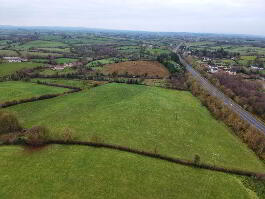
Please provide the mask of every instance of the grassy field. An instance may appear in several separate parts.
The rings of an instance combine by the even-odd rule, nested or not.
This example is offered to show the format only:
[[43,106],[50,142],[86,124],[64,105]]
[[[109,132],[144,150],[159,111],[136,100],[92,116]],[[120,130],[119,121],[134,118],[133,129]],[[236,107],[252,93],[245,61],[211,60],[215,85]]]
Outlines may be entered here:
[[23,99],[27,98],[36,97],[46,94],[63,93],[63,92],[68,90],[68,89],[53,87],[31,83],[29,83],[18,81],[10,81],[6,82],[1,82],[0,85],[0,94],[1,92],[0,99],[0,103],[5,103],[3,102],[9,101]]
[[42,64],[40,63],[24,62],[20,63],[4,63],[0,64],[0,76],[10,75],[11,74],[22,69],[27,68],[33,68],[38,66],[42,66]]
[[112,64],[116,62],[114,61],[121,61],[119,62],[128,61],[127,59],[110,58],[109,58],[106,59],[96,60],[88,63],[86,66],[89,67],[94,67],[92,68],[99,67],[103,67],[101,66],[108,64]]
[[235,64],[235,61],[234,61],[230,59],[222,59],[221,62],[228,65],[232,65]]
[[49,62],[49,59],[31,59],[32,62],[43,63]]
[[[223,166],[264,172],[265,168],[262,162],[243,144],[235,137],[225,125],[214,120],[206,109],[201,106],[200,102],[189,93],[158,88],[120,84],[108,84],[78,93],[47,100],[15,106],[9,109],[17,114],[24,127],[30,127],[34,125],[46,125],[55,137],[59,136],[66,129],[71,130],[78,140],[99,140],[109,143],[119,144],[149,151],[157,150],[159,153],[192,160],[195,154],[199,154],[202,162]],[[125,153],[87,147],[73,147],[51,146],[40,151],[32,152],[19,147],[0,147],[0,174],[1,196],[8,198],[17,197],[21,198],[34,197],[56,197],[63,198],[70,194],[72,198],[89,197],[93,194],[93,198],[192,198],[196,195],[196,198],[254,198],[254,193],[244,187],[240,179],[234,176],[199,170],[141,157]]]
[[38,48],[38,50],[43,50],[56,53],[70,53],[70,48]]
[[165,199],[163,198],[172,199],[178,198],[189,199],[195,196],[199,199],[210,198],[252,199],[254,194],[247,190],[237,178],[232,176],[185,167],[126,153],[86,147],[68,147],[52,146],[42,151],[34,152],[28,152],[19,147],[0,147],[0,172],[1,198],[69,198],[92,198],[101,199],[105,198],[114,199],[118,198],[123,199],[145,198],[146,199]]
[[[66,127],[72,129],[77,137],[82,140],[89,140],[94,136],[98,136],[105,141],[109,143],[116,143],[137,148],[142,148],[148,150],[153,150],[157,147],[159,152],[170,155],[183,158],[192,159],[195,153],[199,153],[203,161],[210,163],[217,163],[226,166],[230,166],[238,168],[260,170],[265,169],[262,165],[250,151],[235,137],[231,133],[223,124],[219,123],[212,118],[207,110],[201,106],[199,102],[189,92],[180,92],[164,89],[141,86],[133,86],[118,84],[108,84],[103,86],[88,90],[79,93],[39,102],[21,105],[11,108],[14,111],[19,115],[21,120],[26,127],[30,127],[35,124],[39,124],[46,125],[56,134],[60,133]],[[50,122],[56,118],[58,122],[54,124]],[[214,133],[211,129],[215,129]]]
[[52,53],[36,52],[24,51],[20,51],[21,55],[24,56],[28,56],[26,57],[32,56],[36,56],[40,58],[48,58],[49,56],[56,57],[61,57],[64,55],[57,53]]
[[159,62],[143,61],[127,61],[129,62],[124,62],[107,65],[104,66],[103,71],[104,74],[111,74],[115,72],[119,74],[124,74],[127,72],[128,74],[135,75],[143,75],[147,74],[147,76],[150,76],[167,77],[169,74],[168,70],[161,64]]
[[187,43],[187,46],[194,47],[201,47],[212,46],[217,42],[204,41],[206,42],[193,42]]
[[75,73],[76,71],[75,69],[71,68],[66,68],[62,70],[55,70],[55,71],[50,69],[46,69],[40,72],[41,75],[54,75],[58,73],[58,74],[62,74]]
[[67,58],[58,58],[57,60],[56,58],[56,63],[59,64],[69,63],[77,61],[77,59]]
[[172,52],[170,51],[165,49],[155,48],[153,49],[147,49],[148,52],[153,55],[168,54]]
[[35,40],[37,41],[31,41],[24,44],[20,46],[16,46],[21,49],[38,48],[50,48],[63,47],[67,47],[68,45],[61,42],[51,41]]
[[0,50],[0,56],[18,56],[18,53],[16,51],[10,50]]
[[256,56],[241,56],[240,59],[249,61],[253,61],[258,57]]
[[97,83],[98,84],[103,84],[107,82],[96,82],[92,80],[79,80],[71,79],[73,80],[65,79],[55,79],[39,78],[35,78],[37,79],[32,79],[32,82],[36,82],[38,81],[50,83],[62,85],[64,85],[76,87],[82,88],[82,89],[94,87],[92,86]]

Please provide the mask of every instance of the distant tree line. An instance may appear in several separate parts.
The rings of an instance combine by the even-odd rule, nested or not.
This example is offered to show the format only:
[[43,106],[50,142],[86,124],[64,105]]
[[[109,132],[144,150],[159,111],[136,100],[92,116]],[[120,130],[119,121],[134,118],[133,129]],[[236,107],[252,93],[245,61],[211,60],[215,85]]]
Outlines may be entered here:
[[212,51],[205,49],[201,50],[195,49],[197,50],[192,51],[192,54],[200,57],[205,57],[212,58],[214,58],[212,59],[217,58],[221,59],[226,58],[239,57],[240,55],[240,53],[234,52],[225,51],[223,48],[222,48]]

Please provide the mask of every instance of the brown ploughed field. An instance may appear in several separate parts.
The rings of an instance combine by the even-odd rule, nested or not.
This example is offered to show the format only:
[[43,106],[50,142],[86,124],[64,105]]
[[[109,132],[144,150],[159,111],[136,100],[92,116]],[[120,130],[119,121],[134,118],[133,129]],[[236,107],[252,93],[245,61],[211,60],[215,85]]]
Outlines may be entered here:
[[156,61],[126,61],[128,62],[124,62],[106,65],[104,66],[103,71],[104,74],[107,75],[111,74],[116,73],[120,75],[125,75],[126,73],[130,75],[134,75],[138,76],[138,75],[142,76],[151,77],[158,77],[162,78],[170,76],[169,75],[169,71],[163,65]]

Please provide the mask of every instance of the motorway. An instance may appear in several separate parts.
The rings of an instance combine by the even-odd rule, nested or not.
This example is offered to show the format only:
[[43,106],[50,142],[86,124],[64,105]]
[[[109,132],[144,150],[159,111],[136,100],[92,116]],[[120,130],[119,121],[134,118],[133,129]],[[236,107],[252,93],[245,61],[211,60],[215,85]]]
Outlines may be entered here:
[[[181,63],[186,67],[187,71],[189,71],[193,76],[202,86],[205,90],[206,90],[212,95],[216,97],[222,101],[228,106],[229,106],[231,110],[238,114],[240,117],[246,121],[251,125],[265,134],[265,124],[250,113],[244,109],[240,106],[214,86],[198,72],[194,69],[179,55]],[[174,51],[177,52],[177,50]]]

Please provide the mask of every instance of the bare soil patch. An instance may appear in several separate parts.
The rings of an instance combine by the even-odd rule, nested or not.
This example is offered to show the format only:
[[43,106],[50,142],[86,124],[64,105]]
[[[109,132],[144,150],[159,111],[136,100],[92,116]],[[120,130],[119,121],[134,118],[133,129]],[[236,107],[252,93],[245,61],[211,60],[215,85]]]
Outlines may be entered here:
[[154,77],[158,77],[162,78],[170,76],[169,75],[169,71],[163,65],[158,62],[154,61],[127,61],[129,62],[124,62],[106,65],[104,66],[103,71],[104,74],[107,75],[111,74],[116,73],[120,75],[126,75],[124,74],[139,76]]

